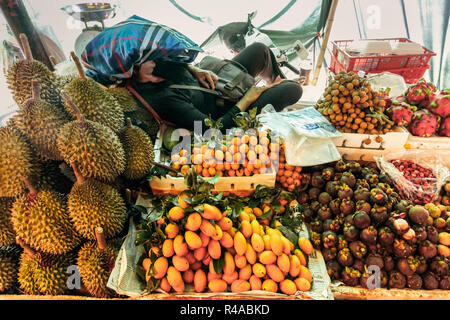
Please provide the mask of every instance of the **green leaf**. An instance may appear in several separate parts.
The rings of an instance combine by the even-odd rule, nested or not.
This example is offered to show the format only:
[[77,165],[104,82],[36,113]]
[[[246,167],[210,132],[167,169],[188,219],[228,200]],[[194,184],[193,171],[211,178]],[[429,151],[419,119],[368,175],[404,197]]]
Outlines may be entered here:
[[287,227],[285,226],[279,226],[278,229],[279,230],[283,233],[284,236],[294,244],[294,247],[298,242],[298,237],[296,233]]
[[161,218],[163,216],[164,212],[163,210],[154,210],[147,218],[148,221],[150,222],[154,222]]
[[267,210],[267,212],[264,212],[262,216],[261,215],[260,219],[266,219],[270,217],[272,215],[273,211],[274,210],[271,209]]
[[221,257],[218,259],[213,259],[213,265],[214,269],[217,274],[221,273],[223,269],[225,261],[225,252],[226,251],[222,250]]
[[206,180],[209,184],[215,185],[218,181],[220,177],[219,173],[218,175],[217,173],[215,176],[211,178]]
[[165,177],[169,175],[169,171],[163,168],[157,166],[153,166],[149,172],[147,176],[147,180],[151,180],[153,177],[157,177],[160,178]]
[[255,119],[257,114],[257,107],[255,107],[249,111],[249,114],[250,118]]

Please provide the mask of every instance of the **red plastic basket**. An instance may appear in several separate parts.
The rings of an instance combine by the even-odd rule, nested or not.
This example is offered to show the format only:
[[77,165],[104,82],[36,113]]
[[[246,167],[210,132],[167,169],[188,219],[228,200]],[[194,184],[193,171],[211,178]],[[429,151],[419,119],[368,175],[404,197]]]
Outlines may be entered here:
[[[437,55],[424,47],[424,53],[415,55],[389,55],[367,56],[354,56],[347,53],[345,49],[354,40],[340,40],[338,41],[332,41],[333,49],[331,57],[331,61],[330,70],[335,73],[342,71],[348,72],[352,71],[356,72],[361,71],[368,73],[379,73],[387,71],[401,75],[407,83],[414,83],[423,76],[427,69],[430,68],[429,63],[432,56]],[[369,40],[380,40],[389,41],[393,43],[398,42],[413,42],[405,38],[389,38],[387,39],[366,39]]]

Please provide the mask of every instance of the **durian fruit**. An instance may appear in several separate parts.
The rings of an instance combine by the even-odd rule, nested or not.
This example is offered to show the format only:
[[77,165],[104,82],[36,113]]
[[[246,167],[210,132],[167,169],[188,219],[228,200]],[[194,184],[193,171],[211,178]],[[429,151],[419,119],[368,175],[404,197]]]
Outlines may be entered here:
[[65,168],[65,163],[57,161],[44,161],[40,163],[39,167],[40,171],[40,178],[38,182],[37,186],[39,190],[53,190],[58,192],[62,194],[68,194],[72,187],[75,180],[71,180],[64,172]]
[[25,58],[25,60],[19,60],[8,70],[7,77],[7,83],[19,108],[25,107],[25,103],[32,97],[32,80],[36,81],[41,85],[40,98],[52,106],[56,107],[61,106],[61,99],[57,81],[56,75],[49,70],[44,64],[39,61],[33,59],[27,37],[21,33],[20,38]]
[[136,101],[130,92],[124,87],[111,87],[107,89],[107,92],[115,98],[121,107],[124,113],[125,112],[132,112],[137,111],[139,107]]
[[70,217],[78,233],[83,237],[91,240],[95,239],[95,227],[103,227],[105,238],[112,238],[122,231],[126,217],[126,207],[123,199],[117,189],[107,184],[91,179],[84,178],[75,164],[72,164],[77,180],[68,196],[68,209]]
[[126,125],[118,134],[124,148],[126,157],[126,165],[124,173],[123,173],[126,178],[132,180],[136,180],[141,179],[147,175],[151,168],[154,157],[154,153],[152,141],[146,133],[139,127],[132,125],[130,118],[127,118]]
[[12,256],[7,254],[4,250],[0,250],[0,293],[3,293],[12,289],[17,281],[17,271],[18,273],[17,263]]
[[[65,86],[64,90],[86,119],[97,122],[109,128],[114,132],[118,132],[123,125],[124,119],[124,114],[122,109],[116,99],[91,78],[87,78],[84,72],[81,64],[77,56],[72,51],[72,57],[76,63],[80,78],[75,79]],[[63,96],[65,101],[67,110],[73,117],[77,116],[70,104]]]
[[14,244],[16,236],[12,223],[11,218],[11,209],[14,202],[14,198],[6,198],[0,197],[0,246],[8,246]]
[[91,295],[100,298],[107,298],[115,295],[113,291],[107,287],[107,283],[114,266],[122,241],[121,239],[115,239],[108,244],[107,245],[102,232],[102,228],[96,228],[97,242],[87,242],[80,250],[78,254],[77,263],[79,268],[83,283],[88,291]]
[[140,107],[135,111],[127,114],[132,120],[133,124],[138,126],[142,129],[151,137],[156,137],[157,134],[160,128],[160,126],[158,122],[149,111],[144,109]]
[[9,127],[0,127],[0,197],[14,197],[24,192],[26,186],[23,179],[28,178],[35,177],[37,173],[37,170],[31,148],[27,140],[19,131]]
[[37,252],[31,255],[25,251],[21,257],[18,278],[20,287],[24,292],[25,294],[36,295],[62,295],[68,290],[67,283],[69,275],[67,272],[69,266],[74,265],[74,258],[72,254],[60,255],[50,255]]
[[61,254],[66,253],[73,249],[80,243],[80,239],[71,222],[67,210],[67,200],[65,196],[56,192],[48,190],[42,190],[38,192],[29,184],[30,193],[19,196],[13,204],[11,220],[16,234],[34,249],[51,254]]
[[62,94],[71,106],[77,116],[77,120],[67,123],[60,131],[57,142],[58,147],[66,163],[70,164],[74,162],[78,165],[79,169],[84,177],[90,177],[109,182],[113,180],[125,170],[125,155],[123,147],[117,135],[109,128],[99,123],[85,119],[76,106],[71,101],[64,92]]
[[33,97],[27,101],[23,107],[18,113],[19,117],[18,123],[20,131],[26,135],[35,153],[43,160],[62,160],[62,158],[56,144],[57,137],[60,128],[70,120],[65,111],[48,104],[43,100],[40,100],[39,95],[40,90],[39,85],[36,81],[33,81]]

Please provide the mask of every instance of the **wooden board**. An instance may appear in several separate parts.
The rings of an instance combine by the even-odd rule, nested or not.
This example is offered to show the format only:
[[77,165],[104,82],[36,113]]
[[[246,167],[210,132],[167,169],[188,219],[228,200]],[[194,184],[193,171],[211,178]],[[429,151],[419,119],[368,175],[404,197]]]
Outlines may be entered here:
[[331,289],[336,300],[450,300],[450,290],[422,290],[400,289],[382,289],[384,288],[370,290],[358,287],[339,286],[337,287],[332,287]]

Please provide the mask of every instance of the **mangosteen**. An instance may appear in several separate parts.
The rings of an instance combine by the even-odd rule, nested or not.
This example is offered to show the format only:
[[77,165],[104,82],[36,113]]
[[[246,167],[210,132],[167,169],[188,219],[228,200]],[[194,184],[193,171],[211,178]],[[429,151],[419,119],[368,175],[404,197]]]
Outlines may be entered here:
[[347,185],[343,185],[338,188],[338,198],[342,200],[347,198],[349,199],[353,197],[353,190]]
[[311,179],[311,185],[316,188],[320,188],[319,189],[323,188],[325,184],[325,180],[323,179],[321,175],[313,175],[313,177]]
[[362,200],[358,200],[356,204],[356,211],[363,211],[367,213],[368,215],[371,211],[371,205],[367,202]]
[[365,264],[363,260],[359,259],[355,259],[352,267],[357,270],[361,272],[362,274],[365,270]]
[[368,287],[368,280],[371,276],[371,274],[364,271],[360,271],[362,275],[361,274],[360,281],[360,286],[367,289]]
[[380,243],[377,243],[377,247],[375,251],[385,256],[393,255],[394,253],[392,245],[385,246]]
[[[359,189],[365,189],[369,190],[370,189],[370,185],[368,184],[367,180],[363,179],[357,179],[356,184],[356,188]],[[365,200],[367,201],[370,199]],[[370,194],[369,195],[370,197]]]
[[343,231],[345,239],[345,240],[349,242],[354,241],[358,239],[359,233],[358,229],[354,226],[349,224],[345,224],[344,227]]
[[346,267],[341,273],[341,277],[343,282],[348,286],[354,286],[358,285],[359,281],[360,276],[361,278],[361,273],[357,270],[353,268],[349,267]]
[[318,188],[312,187],[314,188],[310,188],[308,192],[309,198],[310,201],[314,201],[318,199],[318,197],[321,192],[322,191]]
[[344,216],[349,215],[354,213],[355,209],[355,205],[353,201],[348,198],[343,200],[342,200],[340,204],[340,211]]
[[403,274],[396,270],[394,270],[389,273],[389,288],[393,288],[402,289],[406,286],[406,278]]
[[314,248],[319,249],[321,248],[321,237],[319,233],[313,231],[313,232],[310,233],[310,240],[312,243]]
[[345,215],[343,222],[348,224],[354,225],[353,216],[354,215],[347,215],[346,217]]
[[450,276],[447,275],[447,276],[442,277],[439,283],[439,288],[443,290],[450,290]]
[[362,259],[367,253],[367,247],[365,244],[358,240],[359,241],[354,241],[349,243],[349,246],[348,246],[353,256],[358,259]]
[[389,280],[389,278],[387,272],[385,270],[381,270],[380,279],[381,280],[380,283],[381,288],[386,288],[388,284]]
[[407,276],[415,273],[418,265],[418,263],[413,256],[409,256],[406,258],[400,258],[397,262],[397,269],[403,274]]
[[389,218],[388,220],[388,224],[395,233],[400,236],[407,232],[410,228],[410,226],[406,220],[401,218]]
[[344,235],[343,234],[339,234],[338,237],[337,245],[336,246],[338,250],[343,250],[341,249],[346,248],[348,247],[348,243],[345,239]]
[[430,259],[436,256],[437,252],[437,248],[435,244],[428,240],[422,241],[419,245],[418,249],[420,254],[426,259]]
[[407,232],[402,235],[403,238],[409,242],[407,243],[413,244],[417,242],[416,235],[415,236],[415,232],[411,227]]
[[408,212],[408,216],[410,220],[417,224],[422,225],[426,225],[428,222],[430,216],[428,211],[425,207],[417,205],[412,207],[411,207]]
[[310,205],[310,209],[314,211],[315,212],[316,212],[320,209],[322,205],[317,201],[313,201]]
[[299,195],[297,199],[297,200],[299,203],[300,204],[305,204],[309,202],[309,196],[306,192],[302,191]]
[[364,177],[368,176],[372,175],[376,173],[376,171],[375,171],[370,168],[366,166],[362,168],[361,172],[361,176],[365,178],[363,179],[368,180]]
[[366,244],[371,245],[375,245],[377,240],[377,233],[378,233],[374,226],[370,226],[366,228],[362,230],[361,229],[360,236],[361,240]]
[[382,205],[375,204],[371,211],[370,217],[377,225],[382,223],[387,220],[389,216],[388,211],[386,207]]
[[386,256],[383,258],[384,262],[384,269],[389,272],[395,268],[395,264],[394,259],[390,256]]
[[364,229],[370,226],[370,222],[371,222],[370,218],[368,214],[362,211],[356,211],[354,215],[353,216],[353,221],[355,226],[360,229]]
[[322,221],[318,219],[314,219],[310,224],[310,229],[314,232],[319,233],[323,232],[323,223]]
[[332,180],[334,176],[335,171],[334,168],[330,167],[328,167],[322,170],[322,176],[323,180],[328,181]]
[[422,288],[423,282],[421,276],[416,273],[407,276],[407,287],[414,290],[417,290]]
[[362,169],[360,163],[356,161],[351,161],[347,163],[347,168],[354,174],[360,173]]
[[340,213],[340,208],[341,200],[337,198],[338,199],[334,199],[329,203],[329,207],[333,214],[336,215]]
[[418,264],[416,269],[416,273],[421,274],[422,274],[428,269],[428,265],[426,259],[422,256],[415,256],[415,258]]
[[331,279],[334,280],[339,279],[341,272],[342,268],[339,263],[336,260],[326,261],[327,272]]
[[318,201],[323,205],[328,205],[329,203],[332,199],[332,197],[327,192],[324,192],[320,193],[318,197]]
[[302,211],[302,213],[303,221],[307,223],[311,222],[314,217],[314,211],[312,209],[308,208],[304,208]]
[[370,190],[370,202],[373,204],[379,204],[381,205],[386,203],[388,199],[388,197],[387,195],[382,189],[378,188],[374,188]]
[[407,200],[402,200],[395,205],[395,210],[401,212],[408,212],[412,205],[411,201]]
[[409,256],[413,253],[413,248],[403,239],[395,239],[393,243],[393,247],[395,256],[399,258],[405,258]]
[[350,172],[344,172],[340,178],[339,182],[343,185],[346,185],[350,187],[351,188],[355,187],[356,183],[356,179],[354,175]]
[[326,192],[333,197],[337,196],[338,189],[339,185],[338,182],[334,181],[328,181],[326,184],[325,188],[325,192]]
[[343,219],[339,217],[337,217],[331,221],[330,230],[337,232],[341,229],[341,225],[343,224]]
[[319,210],[317,212],[317,216],[320,220],[324,221],[332,218],[332,214],[330,209],[326,206],[321,206]]
[[328,248],[335,247],[337,243],[337,235],[333,231],[329,230],[322,233],[322,243],[324,247],[324,248]]
[[415,225],[411,228],[414,230],[416,238],[419,241],[423,241],[427,239],[427,234],[425,226]]
[[439,288],[439,277],[435,274],[432,272],[428,271],[422,275],[423,282],[423,286],[427,289],[430,290],[434,290]]
[[428,226],[426,227],[427,233],[427,240],[431,241],[431,242],[436,244],[439,243],[439,233],[437,229],[433,226]]
[[380,173],[378,176],[380,182],[386,184],[392,184],[392,182],[388,175],[384,174],[385,173]]
[[323,224],[323,231],[327,231],[332,229],[330,228],[333,220],[331,219],[326,219],[325,221],[324,219],[322,226]]
[[432,261],[429,266],[430,270],[431,271],[436,274],[440,276],[446,276],[449,271],[449,265],[445,258],[441,256],[437,256],[439,257],[434,257]]
[[369,253],[366,258],[365,260],[365,264],[368,266],[370,266],[374,265],[379,267],[381,271],[382,268],[383,270],[384,264],[384,260],[382,256],[378,254],[374,253]]
[[337,249],[334,247],[328,247],[330,248],[325,248],[321,249],[321,252],[325,261],[327,262],[335,259],[337,255]]
[[355,201],[361,201],[359,200],[365,201],[369,201],[370,197],[370,191],[366,188],[358,188],[354,193],[353,198],[354,196]]
[[346,170],[347,166],[347,164],[342,160],[338,160],[335,165],[335,170],[338,172],[344,172]]
[[380,243],[384,245],[385,246],[390,246],[394,241],[395,236],[391,229],[389,227],[383,226],[379,231],[379,235],[378,233]]
[[353,265],[354,260],[352,255],[349,249],[348,248],[344,248],[344,249],[338,251],[337,256],[337,260],[342,266],[347,267]]

